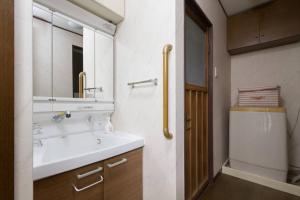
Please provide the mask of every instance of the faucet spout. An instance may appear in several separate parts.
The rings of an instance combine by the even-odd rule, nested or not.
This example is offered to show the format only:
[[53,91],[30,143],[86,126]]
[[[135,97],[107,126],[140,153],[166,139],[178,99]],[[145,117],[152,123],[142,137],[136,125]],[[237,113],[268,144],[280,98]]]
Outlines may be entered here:
[[70,111],[66,111],[64,112],[60,112],[53,116],[52,119],[52,120],[56,122],[60,122],[64,119],[67,118],[71,118],[71,112]]

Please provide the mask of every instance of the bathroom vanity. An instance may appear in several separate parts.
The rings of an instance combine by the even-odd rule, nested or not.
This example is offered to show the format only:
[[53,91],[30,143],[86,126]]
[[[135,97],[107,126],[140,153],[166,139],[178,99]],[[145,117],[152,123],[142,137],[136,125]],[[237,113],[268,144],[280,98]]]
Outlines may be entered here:
[[100,162],[95,163],[73,170],[36,181],[34,183],[34,199],[37,200],[83,200],[140,200],[142,199],[142,149],[138,149],[130,152],[113,157]]
[[34,179],[34,200],[63,200],[103,200],[116,200],[120,199],[125,200],[141,200],[143,195],[142,176],[142,149],[144,142],[143,138],[124,133],[109,133],[111,134],[87,132],[86,133],[71,135],[64,137],[57,137],[45,139],[40,139],[41,143],[34,146],[34,165],[33,169]]
[[[66,5],[51,4],[52,8],[40,4],[34,3],[33,8],[33,98],[34,102],[33,107],[33,112],[57,112],[66,110],[75,111],[114,111],[114,79],[113,75],[114,71],[114,38],[112,30],[116,26],[108,22],[68,2],[63,1]],[[88,25],[79,18],[70,18],[75,10],[79,14],[85,13],[87,21],[91,21]]]
[[[38,0],[33,6],[33,134],[33,162],[34,200],[143,200],[143,194],[142,167],[144,139],[140,137],[122,132],[114,132],[110,121],[114,108],[114,36],[116,25],[99,17],[100,13],[96,16],[77,1],[77,4],[73,4],[69,1],[50,1]],[[122,17],[115,20],[121,21]],[[111,128],[107,128],[109,124]]]

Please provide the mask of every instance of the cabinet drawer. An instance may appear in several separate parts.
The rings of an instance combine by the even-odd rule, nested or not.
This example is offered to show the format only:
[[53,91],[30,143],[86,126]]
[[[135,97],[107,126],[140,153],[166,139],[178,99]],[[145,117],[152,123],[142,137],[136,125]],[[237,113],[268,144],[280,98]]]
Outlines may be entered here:
[[104,200],[143,200],[142,176],[142,148],[134,151],[127,153],[121,155],[105,161],[104,164],[104,175],[105,179],[104,190]]

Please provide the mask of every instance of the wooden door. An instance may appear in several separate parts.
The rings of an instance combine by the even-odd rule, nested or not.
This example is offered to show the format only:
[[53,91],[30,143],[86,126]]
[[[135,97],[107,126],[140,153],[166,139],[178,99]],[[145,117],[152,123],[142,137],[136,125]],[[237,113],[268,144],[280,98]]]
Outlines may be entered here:
[[209,47],[209,28],[202,25],[205,23],[199,23],[199,19],[195,14],[188,11],[185,17],[185,195],[187,200],[193,199],[197,199],[199,195],[208,183],[209,179],[209,163],[208,130],[208,81]]
[[104,200],[143,200],[142,168],[142,148],[134,151],[109,159],[104,162],[104,176],[105,180],[104,187]]
[[74,200],[73,194],[73,190],[72,186],[74,175],[72,172],[66,172],[61,174],[60,174],[43,179],[34,182],[34,200]]
[[198,195],[206,185],[208,182],[209,177],[208,170],[208,128],[207,123],[208,97],[207,88],[199,88],[190,85],[186,85],[185,103],[186,115],[185,140],[185,160],[186,174],[185,172],[186,180],[186,199],[192,199]]

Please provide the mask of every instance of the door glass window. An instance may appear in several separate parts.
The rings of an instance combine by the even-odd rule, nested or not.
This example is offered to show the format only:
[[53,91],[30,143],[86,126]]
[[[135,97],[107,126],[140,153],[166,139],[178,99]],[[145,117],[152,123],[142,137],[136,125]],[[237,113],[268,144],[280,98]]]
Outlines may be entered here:
[[186,20],[185,24],[186,28],[185,45],[186,45],[185,50],[185,59],[186,57],[185,64],[186,64],[185,71],[185,79],[187,84],[189,84],[204,87],[206,86],[206,80],[205,76],[206,72],[205,65],[205,33],[187,14],[185,18]]

